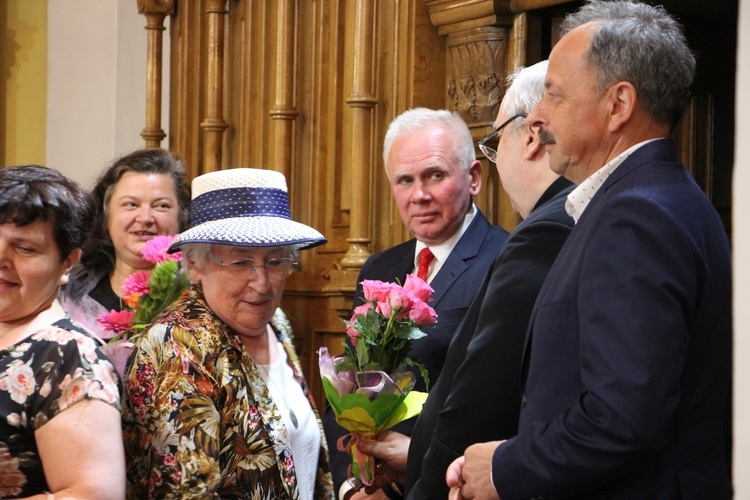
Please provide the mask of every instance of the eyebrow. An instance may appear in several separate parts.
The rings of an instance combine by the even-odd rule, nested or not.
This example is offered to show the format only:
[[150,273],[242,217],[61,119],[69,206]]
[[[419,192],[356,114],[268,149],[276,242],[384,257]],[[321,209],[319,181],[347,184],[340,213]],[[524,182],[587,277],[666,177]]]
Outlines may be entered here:
[[47,238],[35,235],[29,236],[17,236],[13,235],[8,237],[8,241],[14,244],[33,245],[43,245],[45,242]]
[[437,170],[445,170],[444,166],[440,164],[431,164],[426,166],[420,171],[423,172],[427,172]]

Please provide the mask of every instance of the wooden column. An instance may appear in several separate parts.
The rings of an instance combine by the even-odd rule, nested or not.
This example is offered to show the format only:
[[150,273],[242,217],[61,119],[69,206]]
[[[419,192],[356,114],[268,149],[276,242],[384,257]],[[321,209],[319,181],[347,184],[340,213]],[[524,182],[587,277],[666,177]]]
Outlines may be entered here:
[[509,0],[494,1],[490,0],[477,1],[469,4],[462,0],[426,0],[432,23],[439,28],[439,34],[447,36],[447,87],[449,107],[459,112],[470,128],[482,127],[477,136],[494,121],[504,92],[506,73],[506,60],[510,30],[513,21]]
[[205,98],[206,106],[205,117],[200,124],[203,135],[203,173],[222,169],[222,146],[223,133],[228,127],[223,115],[224,63],[225,20],[227,15],[226,0],[208,0],[206,9],[208,29],[207,40],[207,70],[205,86]]
[[[510,53],[511,50],[523,52],[524,46],[511,42],[514,18],[509,0],[481,0],[469,3],[462,0],[426,0],[432,23],[437,26],[440,34],[446,36],[447,54],[446,69],[447,107],[458,112],[467,124],[475,141],[490,131],[498,112],[505,90],[505,78],[513,69],[508,61],[515,63],[524,56]],[[481,160],[484,166],[482,191],[475,201],[490,218],[493,223],[512,231],[519,221],[506,194],[503,190],[493,164],[486,161],[481,153],[477,151],[477,158]]]
[[141,134],[147,148],[158,148],[166,135],[161,127],[162,103],[163,43],[164,19],[174,13],[174,0],[137,0],[138,13],[145,15],[147,20],[147,60],[146,125]]
[[370,0],[358,0],[355,7],[356,13],[352,68],[353,72],[353,83],[352,92],[346,100],[352,111],[351,146],[351,153],[348,163],[351,167],[351,191],[350,234],[347,242],[349,246],[347,252],[341,262],[342,268],[357,271],[371,255],[369,245],[371,241],[368,212],[370,205],[370,188],[372,164],[373,109],[377,103],[374,93],[373,69],[377,67],[374,57],[375,36],[374,21],[374,3]]
[[295,95],[296,84],[295,53],[296,14],[297,8],[295,0],[278,0],[277,7],[277,55],[275,91],[275,103],[269,114],[274,122],[275,133],[274,142],[274,161],[276,170],[284,173],[290,183],[294,146],[293,141],[295,121],[299,113],[296,106]]

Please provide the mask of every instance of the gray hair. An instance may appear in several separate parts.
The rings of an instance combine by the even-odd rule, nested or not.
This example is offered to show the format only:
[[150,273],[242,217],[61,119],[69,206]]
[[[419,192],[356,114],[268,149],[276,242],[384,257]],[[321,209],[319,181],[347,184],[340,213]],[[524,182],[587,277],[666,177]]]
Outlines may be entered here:
[[211,244],[205,243],[188,243],[181,245],[180,250],[182,253],[182,267],[186,272],[190,271],[191,267],[201,268],[207,259],[211,248]]
[[385,137],[383,149],[383,161],[386,166],[392,144],[398,137],[423,131],[431,127],[439,127],[449,132],[454,141],[454,150],[461,167],[466,170],[477,159],[470,130],[462,118],[456,113],[446,110],[434,110],[420,107],[408,110],[397,117],[391,122]]
[[[502,105],[503,114],[509,118],[518,115],[528,115],[541,100],[545,91],[545,81],[548,62],[545,60],[528,67],[520,67],[513,73],[507,77],[508,86]],[[507,126],[516,130],[524,126],[525,120],[515,120]]]
[[675,127],[690,96],[690,89],[695,73],[695,59],[687,44],[682,28],[679,23],[660,6],[656,7],[629,0],[616,1],[590,0],[578,11],[568,16],[562,24],[563,34],[586,23],[595,23],[595,30],[586,59],[596,74],[598,91],[602,92],[609,86],[619,81],[627,81],[633,85],[644,109],[659,123]]

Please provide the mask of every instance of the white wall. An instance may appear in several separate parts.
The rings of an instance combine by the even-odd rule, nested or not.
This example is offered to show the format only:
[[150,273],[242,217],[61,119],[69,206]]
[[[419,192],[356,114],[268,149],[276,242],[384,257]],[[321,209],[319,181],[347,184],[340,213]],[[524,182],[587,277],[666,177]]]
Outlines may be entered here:
[[734,468],[735,499],[750,499],[750,362],[750,306],[750,227],[746,214],[750,214],[750,128],[750,50],[750,0],[740,0],[739,5],[738,48],[737,55],[735,156],[733,190],[733,215],[734,315]]
[[[145,145],[140,135],[145,125],[146,67],[147,35],[145,30],[146,18],[138,13],[136,0],[48,0],[48,63],[46,164],[90,187],[101,170],[119,156]],[[168,31],[164,31],[164,89],[168,88],[169,43]],[[164,91],[163,120],[162,129],[168,131],[166,102],[169,92]]]

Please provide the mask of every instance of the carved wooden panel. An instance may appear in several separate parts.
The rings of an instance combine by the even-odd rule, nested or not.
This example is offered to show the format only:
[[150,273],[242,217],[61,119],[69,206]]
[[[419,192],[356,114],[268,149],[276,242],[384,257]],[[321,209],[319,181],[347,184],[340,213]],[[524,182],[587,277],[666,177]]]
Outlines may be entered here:
[[[476,140],[490,131],[504,91],[506,75],[519,65],[530,65],[547,56],[558,37],[558,26],[563,14],[581,3],[561,0],[303,0],[254,1],[250,0],[173,0],[169,147],[185,158],[191,177],[216,168],[256,167],[282,171],[288,179],[293,218],[321,230],[330,242],[302,254],[301,270],[288,278],[283,304],[291,318],[307,377],[318,398],[322,402],[315,352],[323,344],[336,353],[345,332],[341,318],[348,317],[358,269],[366,256],[410,238],[398,215],[383,168],[382,143],[389,122],[406,109],[418,106],[455,109],[464,116]],[[684,158],[709,194],[728,192],[727,174],[717,175],[716,165],[727,146],[725,136],[732,136],[733,122],[719,128],[725,133],[717,136],[715,116],[732,107],[723,97],[729,89],[712,81],[698,92],[676,136]],[[483,190],[476,202],[492,221],[510,230],[519,222],[499,184],[494,166],[484,161]],[[732,78],[726,65],[709,71],[720,83]]]
[[290,314],[301,356],[312,387],[320,397],[315,351],[323,344],[338,352],[345,328],[340,318],[348,316],[357,274],[366,256],[409,238],[393,205],[382,163],[382,142],[389,121],[410,106],[445,107],[445,42],[431,22],[423,1],[318,0],[266,2],[246,0],[177,0],[172,21],[172,87],[170,91],[170,147],[185,157],[192,177],[215,168],[251,167],[277,169],[287,175],[294,219],[318,228],[330,240],[327,245],[302,253],[301,270],[288,279],[283,304]]

